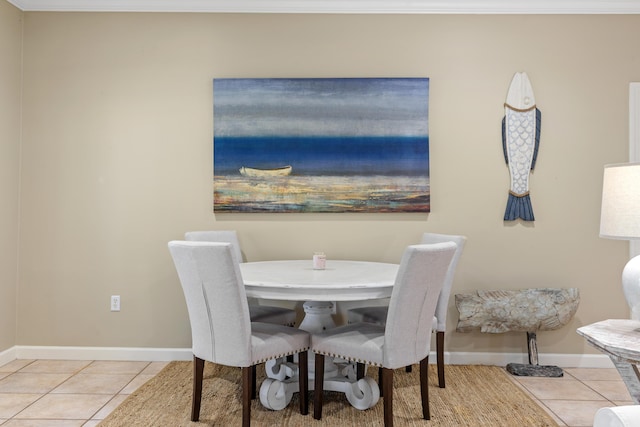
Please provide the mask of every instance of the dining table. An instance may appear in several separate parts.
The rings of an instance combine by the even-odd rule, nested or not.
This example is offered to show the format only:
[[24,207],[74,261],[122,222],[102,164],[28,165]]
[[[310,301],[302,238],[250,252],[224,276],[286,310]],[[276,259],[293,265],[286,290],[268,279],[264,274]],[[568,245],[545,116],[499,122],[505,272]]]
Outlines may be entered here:
[[[303,301],[304,317],[298,327],[311,333],[319,333],[327,329],[337,327],[332,315],[334,302],[373,300],[390,297],[399,267],[398,264],[377,262],[346,260],[327,260],[323,269],[316,269],[311,259],[307,260],[282,260],[239,263],[247,297],[270,300],[291,301]],[[325,357],[324,390],[341,392],[345,394],[350,404],[358,409],[368,409],[376,404],[381,394],[378,385],[371,377],[357,378],[356,364],[342,360]],[[296,362],[288,361],[285,357],[266,362],[265,368],[267,377],[260,387],[260,400],[263,406],[275,410],[285,409],[298,389],[298,371]],[[309,387],[313,389],[315,368],[313,353],[309,353]]]

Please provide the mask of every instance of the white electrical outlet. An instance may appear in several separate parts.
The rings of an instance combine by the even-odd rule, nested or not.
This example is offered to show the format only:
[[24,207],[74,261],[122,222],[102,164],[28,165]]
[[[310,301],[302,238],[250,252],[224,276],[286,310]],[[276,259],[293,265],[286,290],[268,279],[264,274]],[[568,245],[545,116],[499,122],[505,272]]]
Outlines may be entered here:
[[332,305],[331,310],[331,314],[333,315],[337,314],[337,303],[336,301],[332,301],[331,303]]
[[111,311],[120,311],[121,304],[121,300],[119,295],[112,295],[111,298]]

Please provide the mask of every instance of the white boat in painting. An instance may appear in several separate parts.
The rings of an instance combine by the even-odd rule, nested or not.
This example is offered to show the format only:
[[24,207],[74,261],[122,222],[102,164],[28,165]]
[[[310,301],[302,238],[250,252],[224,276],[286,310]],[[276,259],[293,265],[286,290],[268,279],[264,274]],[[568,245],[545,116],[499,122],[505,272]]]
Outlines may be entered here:
[[292,167],[291,165],[272,169],[260,169],[245,167],[244,166],[239,169],[241,175],[249,177],[264,177],[285,176],[290,175],[292,171]]

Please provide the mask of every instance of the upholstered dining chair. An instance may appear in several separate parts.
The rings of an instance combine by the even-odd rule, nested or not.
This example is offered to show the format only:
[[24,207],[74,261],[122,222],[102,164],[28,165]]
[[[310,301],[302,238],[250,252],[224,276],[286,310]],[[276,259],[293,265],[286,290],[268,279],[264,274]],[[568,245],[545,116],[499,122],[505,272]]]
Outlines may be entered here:
[[[294,326],[297,316],[295,310],[282,307],[260,305],[256,298],[248,298],[249,304],[249,309],[251,320],[255,322],[262,322],[280,324],[290,326]],[[227,242],[232,244],[234,256],[239,263],[243,262],[243,258],[237,234],[235,230],[212,230],[210,231],[193,231],[185,233],[185,240],[190,241]]]
[[268,360],[295,354],[299,354],[300,412],[306,416],[308,412],[308,387],[307,352],[310,341],[308,332],[287,326],[251,321],[243,281],[230,243],[181,241],[173,241],[168,244],[181,284],[187,305],[192,333],[192,346],[194,366],[191,421],[199,421],[204,365],[205,361],[242,368],[242,425],[249,427],[252,389],[252,372],[255,366]]
[[349,324],[311,335],[311,349],[315,354],[315,366],[314,419],[322,419],[324,360],[325,356],[336,357],[381,368],[381,380],[383,389],[384,411],[384,426],[389,427],[393,425],[392,401],[393,397],[393,370],[416,363],[420,363],[420,384],[423,414],[423,419],[430,419],[427,373],[431,339],[430,329],[438,298],[444,283],[448,269],[456,249],[456,244],[452,242],[410,246],[404,251],[390,299],[388,313],[385,325],[362,322]]
[[[447,314],[449,305],[449,301],[455,273],[458,263],[463,251],[466,240],[466,236],[429,233],[424,233],[421,242],[423,244],[428,244],[452,241],[457,245],[456,251],[447,273],[443,288],[439,295],[434,316],[432,322],[432,332],[436,332],[436,352],[439,387],[445,389],[445,380],[444,343],[446,328]],[[365,322],[369,322],[384,325],[387,317],[388,306],[368,306],[350,309],[347,313],[347,317],[348,323]],[[407,366],[407,371],[411,371],[411,366]]]

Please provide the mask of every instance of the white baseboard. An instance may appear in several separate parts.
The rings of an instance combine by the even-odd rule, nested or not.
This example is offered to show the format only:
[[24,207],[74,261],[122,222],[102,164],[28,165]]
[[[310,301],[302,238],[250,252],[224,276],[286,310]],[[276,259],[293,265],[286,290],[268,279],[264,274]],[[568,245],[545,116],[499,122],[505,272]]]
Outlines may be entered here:
[[[17,359],[46,359],[69,360],[110,360],[153,361],[192,360],[193,356],[190,348],[132,348],[110,347],[82,347],[48,346],[15,346],[0,353],[0,366]],[[445,352],[445,363],[454,365],[473,364],[505,366],[509,363],[528,363],[528,353]],[[564,368],[578,367],[583,368],[614,368],[613,364],[607,355],[588,354],[545,354],[539,356],[539,364],[557,366]],[[430,363],[435,363],[436,359],[435,353],[433,351],[430,356]]]
[[116,360],[139,361],[162,361],[185,360],[192,360],[193,354],[190,348],[132,348],[110,347],[82,347],[60,346],[15,346],[15,359],[43,359],[66,360]]
[[[457,365],[471,365],[475,364],[486,365],[505,366],[509,363],[528,363],[528,353],[510,353],[466,352],[449,353],[445,352],[445,363]],[[558,366],[562,368],[613,368],[615,367],[608,356],[595,354],[545,354],[539,356],[539,364],[543,365]],[[430,363],[435,363],[435,353],[430,353]]]
[[0,366],[2,366],[16,359],[17,359],[16,353],[15,351],[15,347],[12,347],[8,349],[1,352],[0,353]]

